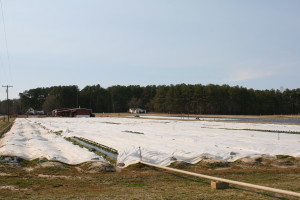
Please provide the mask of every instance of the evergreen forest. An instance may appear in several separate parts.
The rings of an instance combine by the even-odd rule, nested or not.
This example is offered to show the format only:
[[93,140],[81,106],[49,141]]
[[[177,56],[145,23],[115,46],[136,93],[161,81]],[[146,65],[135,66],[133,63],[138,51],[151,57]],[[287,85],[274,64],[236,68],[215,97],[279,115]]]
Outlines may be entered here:
[[91,109],[95,113],[99,113],[128,112],[128,108],[142,108],[150,112],[176,113],[195,114],[245,115],[261,115],[300,114],[300,89],[287,89],[283,91],[277,90],[257,90],[244,88],[239,86],[217,85],[210,84],[206,85],[197,84],[193,85],[187,84],[178,84],[176,85],[154,85],[142,86],[136,85],[124,86],[118,85],[105,88],[98,85],[87,86],[80,90],[77,85],[65,86],[56,86],[44,88],[38,88],[27,90],[19,94],[20,98],[18,99],[0,101],[0,114],[7,114],[7,104],[9,104],[10,114],[25,114],[29,107],[38,110],[43,110],[47,113],[51,113],[52,110],[58,108],[73,108],[78,107]]

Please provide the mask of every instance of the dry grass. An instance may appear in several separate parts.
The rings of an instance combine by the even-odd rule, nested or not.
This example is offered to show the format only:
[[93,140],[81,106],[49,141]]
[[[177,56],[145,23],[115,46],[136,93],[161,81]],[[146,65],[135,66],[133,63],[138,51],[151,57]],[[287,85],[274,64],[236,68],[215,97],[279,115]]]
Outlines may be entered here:
[[4,118],[2,120],[1,118],[0,125],[0,137],[2,137],[2,135],[6,133],[6,132],[10,130],[11,126],[15,119],[16,118],[11,118],[10,121],[6,121],[8,120]]
[[[141,165],[135,165],[117,172],[96,173],[92,174],[78,171],[78,166],[70,166],[66,165],[65,168],[54,168],[56,167],[40,168],[26,171],[15,163],[13,166],[1,163],[0,168],[2,174],[0,177],[0,199],[110,199],[159,199],[163,200],[180,199],[222,199],[226,200],[239,199],[260,199],[264,200],[279,199],[297,199],[281,195],[232,185],[229,189],[223,190],[214,190],[210,189],[210,181],[203,179],[172,173],[166,171],[153,168],[149,168]],[[195,171],[210,175],[257,184],[300,192],[300,168],[284,169],[266,168],[260,169],[237,169],[213,170],[209,169],[205,170],[198,169]]]

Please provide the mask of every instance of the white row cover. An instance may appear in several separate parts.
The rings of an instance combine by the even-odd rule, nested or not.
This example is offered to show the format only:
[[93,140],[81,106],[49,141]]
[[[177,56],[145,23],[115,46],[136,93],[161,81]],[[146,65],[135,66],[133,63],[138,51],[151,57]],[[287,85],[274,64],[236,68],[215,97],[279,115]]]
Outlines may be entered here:
[[55,160],[70,164],[78,164],[86,161],[95,160],[95,159],[104,161],[103,158],[85,149],[79,147],[66,140],[61,136],[47,130],[40,125],[34,122],[34,120],[30,120],[19,118],[15,120],[15,121],[13,126],[9,132],[5,134],[3,138],[1,138],[0,143],[0,155],[7,156],[17,156],[27,160],[32,160],[38,158],[45,158],[49,160]]
[[[60,161],[72,164],[87,161],[98,156],[94,154],[65,141],[62,136],[70,137],[75,136],[82,137],[113,148],[119,151],[118,163],[123,163],[127,166],[139,162],[141,156],[143,161],[149,162],[155,164],[166,166],[175,160],[188,162],[193,164],[198,162],[205,157],[226,161],[234,161],[242,157],[266,155],[274,156],[283,154],[298,157],[300,156],[300,135],[283,133],[265,132],[266,130],[275,131],[295,131],[300,132],[300,127],[296,125],[262,124],[201,121],[184,121],[128,118],[30,118],[30,121],[23,119],[17,119],[12,129],[0,142],[1,147],[0,150],[0,155],[11,154],[31,159],[43,156],[51,159],[53,157]],[[41,125],[49,129],[55,131],[64,131],[60,137],[41,129]],[[251,130],[232,130],[234,129],[253,129]]]

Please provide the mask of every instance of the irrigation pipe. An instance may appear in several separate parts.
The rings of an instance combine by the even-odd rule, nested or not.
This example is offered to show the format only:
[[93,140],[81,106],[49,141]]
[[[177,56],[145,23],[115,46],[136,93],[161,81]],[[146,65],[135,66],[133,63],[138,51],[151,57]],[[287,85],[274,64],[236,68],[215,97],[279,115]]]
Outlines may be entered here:
[[300,193],[290,191],[286,190],[279,189],[263,186],[253,184],[237,181],[221,178],[211,176],[207,175],[190,172],[176,169],[168,167],[161,166],[149,163],[142,161],[140,161],[140,163],[146,165],[154,167],[159,168],[166,170],[175,172],[189,175],[207,179],[217,181],[224,182],[236,185],[244,186],[246,187],[258,189],[272,192],[289,195],[293,196],[300,197]]

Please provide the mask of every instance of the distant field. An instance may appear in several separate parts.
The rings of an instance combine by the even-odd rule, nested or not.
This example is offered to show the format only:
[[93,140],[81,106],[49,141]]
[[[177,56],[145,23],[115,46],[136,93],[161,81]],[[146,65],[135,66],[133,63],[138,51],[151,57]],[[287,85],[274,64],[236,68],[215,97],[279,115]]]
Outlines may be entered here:
[[138,115],[143,116],[178,116],[182,115],[187,116],[204,117],[225,117],[223,118],[230,117],[249,118],[300,118],[300,115],[210,115],[192,114],[186,114],[188,113],[179,114],[159,113],[154,113],[150,112],[152,113],[145,113],[147,114],[141,113],[142,114],[126,113],[95,113],[96,115],[96,117],[119,117],[134,116]]
[[188,121],[195,120],[218,121],[224,121],[244,123],[272,123],[277,124],[275,123],[288,124],[299,124],[300,126],[300,115],[262,115],[264,116],[258,115],[223,115],[207,115],[185,114],[178,114],[156,113],[136,114],[126,113],[96,113],[96,117],[134,117],[147,118],[158,119],[181,120],[190,120]]

